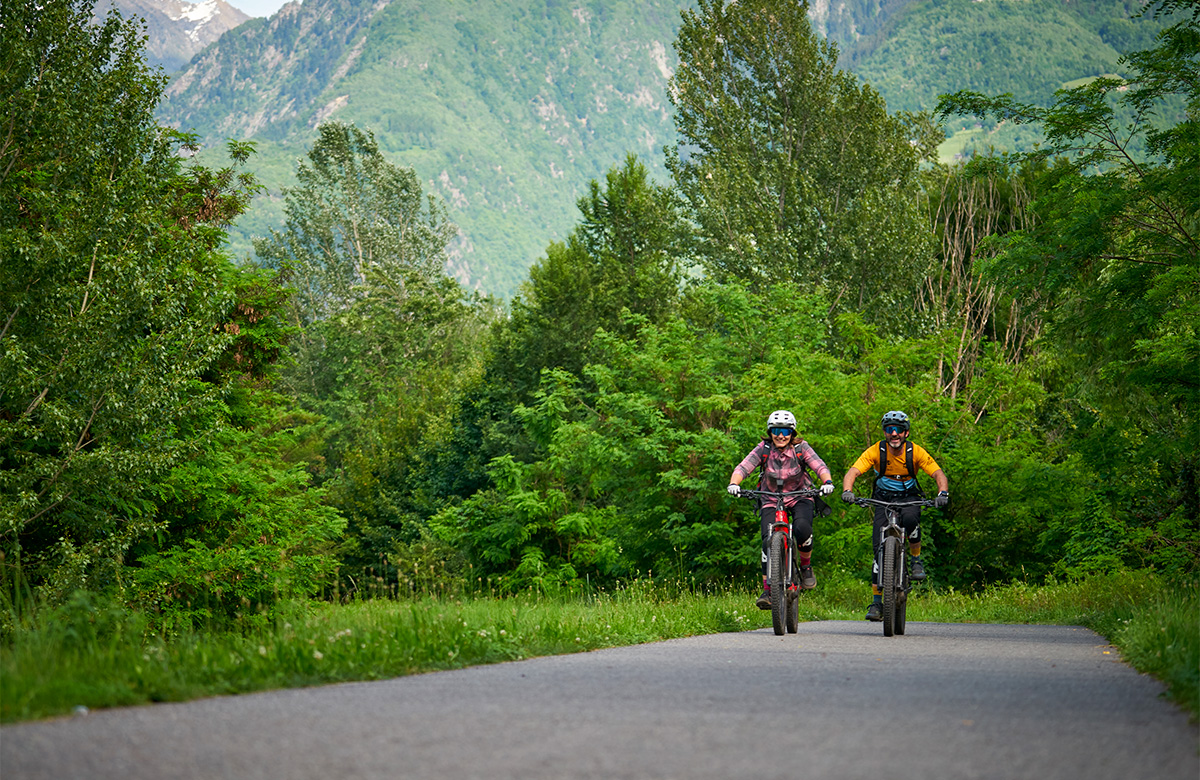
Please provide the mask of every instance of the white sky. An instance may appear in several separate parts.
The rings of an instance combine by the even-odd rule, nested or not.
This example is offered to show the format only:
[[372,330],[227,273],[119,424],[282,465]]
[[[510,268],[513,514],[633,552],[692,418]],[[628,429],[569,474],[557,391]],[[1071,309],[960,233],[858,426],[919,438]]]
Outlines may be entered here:
[[[245,13],[255,17],[269,16],[274,14],[278,9],[284,5],[287,0],[226,0],[229,4]],[[199,0],[192,0],[191,1],[196,2]]]

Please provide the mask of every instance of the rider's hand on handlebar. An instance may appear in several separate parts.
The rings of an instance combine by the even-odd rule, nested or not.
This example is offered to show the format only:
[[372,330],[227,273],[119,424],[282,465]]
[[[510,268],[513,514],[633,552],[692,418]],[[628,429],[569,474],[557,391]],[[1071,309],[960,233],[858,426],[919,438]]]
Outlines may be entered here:
[[741,492],[740,486],[736,484],[730,483],[727,488],[728,493],[733,496],[740,496]]
[[855,500],[855,496],[853,492],[849,490],[843,491],[841,498],[845,503],[851,503]]
[[834,488],[833,484],[831,480],[826,480],[820,487],[820,494],[823,496],[831,494],[833,492]]
[[947,491],[941,491],[936,496],[934,500],[935,507],[940,508],[945,507],[949,499],[949,495]]

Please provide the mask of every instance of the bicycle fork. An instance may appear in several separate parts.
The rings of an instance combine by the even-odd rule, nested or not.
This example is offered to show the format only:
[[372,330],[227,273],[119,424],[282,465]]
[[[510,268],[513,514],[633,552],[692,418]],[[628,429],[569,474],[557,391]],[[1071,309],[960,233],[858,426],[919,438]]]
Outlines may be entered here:
[[909,585],[909,579],[907,569],[907,547],[909,541],[902,527],[891,518],[889,524],[882,529],[879,544],[875,551],[872,573],[873,585],[881,589],[886,586],[881,582],[881,560],[886,539],[893,538],[898,539],[896,566],[900,576],[899,589],[901,594],[906,593]]
[[794,553],[790,530],[790,522],[786,510],[781,507],[777,510],[767,538],[768,544],[762,551],[762,561],[767,564],[768,582],[773,578],[770,569],[768,552],[770,541],[777,532],[783,534],[784,546],[785,553],[783,563],[783,581],[788,592],[795,590],[796,586],[792,574],[794,563],[793,557]]

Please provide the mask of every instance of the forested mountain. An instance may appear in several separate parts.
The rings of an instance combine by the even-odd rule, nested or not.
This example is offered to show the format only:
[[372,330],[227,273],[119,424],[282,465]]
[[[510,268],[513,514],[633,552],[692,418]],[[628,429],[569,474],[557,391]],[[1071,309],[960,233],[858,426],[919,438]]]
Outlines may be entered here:
[[188,63],[193,56],[217,40],[226,32],[253,18],[224,0],[205,0],[195,3],[184,0],[103,0],[96,4],[96,15],[102,15],[114,6],[125,17],[138,17],[145,20],[147,39],[146,53],[148,62],[160,66],[169,73],[177,70]]
[[[572,6],[547,0],[487,0],[466,6],[449,0],[377,2],[362,0],[306,0],[232,31],[174,77],[158,115],[162,121],[197,132],[210,147],[232,138],[255,140],[259,153],[253,164],[272,194],[257,201],[230,236],[238,255],[250,253],[250,236],[278,226],[283,215],[279,189],[292,183],[296,161],[313,140],[317,122],[332,118],[372,130],[390,159],[414,168],[434,193],[446,201],[461,234],[452,251],[453,275],[473,287],[509,296],[550,241],[567,235],[584,185],[633,152],[642,156],[655,178],[664,179],[661,149],[675,139],[665,87],[677,60],[672,44],[686,1],[662,0]],[[960,89],[1012,93],[1021,98],[1047,100],[1063,82],[1112,72],[1120,50],[1144,42],[1158,26],[1129,20],[1137,2],[1020,2],[1005,0],[858,0],[846,3],[814,2],[808,11],[816,29],[840,45],[842,66],[851,68],[882,94],[891,110],[931,109],[939,94]]]
[[[583,186],[633,150],[661,169],[661,147],[672,139],[666,83],[672,72],[671,44],[678,21],[678,6],[670,0],[613,2],[594,7],[525,0],[488,0],[467,5],[446,0],[381,3],[364,0],[311,0],[287,5],[271,20],[256,20],[225,37],[173,80],[159,115],[167,122],[199,131],[210,142],[233,136],[259,141],[261,175],[275,191],[289,180],[319,121],[333,118],[373,130],[387,156],[414,169],[447,204],[462,233],[453,251],[453,272],[459,279],[496,293],[511,293],[549,240],[566,236]],[[274,197],[256,205],[244,229],[261,234],[278,224],[282,203]]]

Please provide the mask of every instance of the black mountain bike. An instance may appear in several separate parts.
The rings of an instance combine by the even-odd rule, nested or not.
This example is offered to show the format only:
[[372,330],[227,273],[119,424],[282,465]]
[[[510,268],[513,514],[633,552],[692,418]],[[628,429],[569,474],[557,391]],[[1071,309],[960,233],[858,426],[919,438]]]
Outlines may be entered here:
[[882,595],[883,632],[885,637],[905,634],[907,597],[912,588],[912,584],[907,557],[904,530],[900,523],[900,509],[907,506],[934,507],[936,502],[927,499],[892,502],[856,496],[852,503],[866,507],[883,507],[885,511],[885,523],[881,531],[880,545],[875,552],[875,563]]
[[768,568],[767,581],[770,587],[772,621],[775,635],[798,632],[798,600],[800,579],[788,514],[783,505],[783,499],[789,497],[814,497],[820,495],[820,488],[806,490],[781,492],[742,489],[739,495],[753,500],[758,508],[767,497],[779,499],[771,529],[768,548]]

